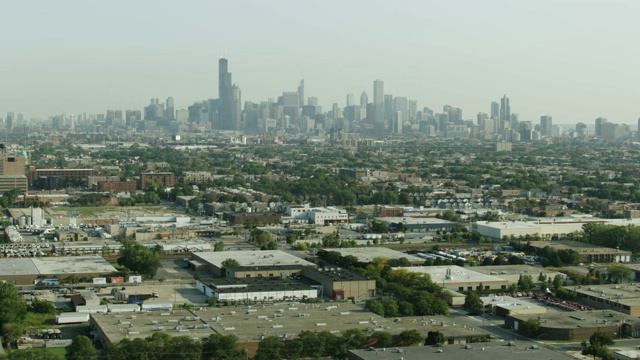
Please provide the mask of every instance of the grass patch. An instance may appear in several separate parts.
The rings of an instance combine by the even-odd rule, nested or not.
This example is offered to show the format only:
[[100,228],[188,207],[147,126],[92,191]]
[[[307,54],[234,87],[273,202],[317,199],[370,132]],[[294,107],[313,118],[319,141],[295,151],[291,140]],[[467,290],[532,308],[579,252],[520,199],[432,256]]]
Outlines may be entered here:
[[42,348],[20,349],[12,349],[11,352],[14,356],[20,354],[29,358],[48,359],[66,359],[67,349],[63,347],[59,347],[55,348],[51,347],[49,348]]
[[33,329],[47,329],[52,327],[52,325],[55,325],[55,320],[56,314],[42,314],[27,312],[27,314],[24,325],[26,330]]

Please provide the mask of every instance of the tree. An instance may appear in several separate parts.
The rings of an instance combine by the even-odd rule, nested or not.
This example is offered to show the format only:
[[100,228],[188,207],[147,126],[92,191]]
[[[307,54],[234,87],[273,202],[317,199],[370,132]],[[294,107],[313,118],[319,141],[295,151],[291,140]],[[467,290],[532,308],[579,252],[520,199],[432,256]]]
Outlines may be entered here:
[[14,284],[5,282],[0,284],[0,331],[5,340],[11,341],[17,338],[21,333],[21,328],[27,313],[27,305],[24,299],[21,298],[16,289]]
[[478,293],[475,291],[471,291],[465,298],[464,308],[468,310],[469,310],[470,314],[473,315],[477,315],[481,313],[483,309],[483,304]]
[[614,264],[609,266],[608,270],[608,274],[609,278],[612,283],[622,283],[632,278],[632,270],[623,265]]
[[349,349],[355,349],[360,348],[366,344],[368,339],[366,334],[362,330],[358,329],[349,329],[344,332],[342,338],[346,344]]
[[31,305],[28,306],[28,311],[36,313],[45,314],[52,314],[56,313],[55,305],[51,302],[46,300],[41,300],[36,298],[31,301]]
[[396,301],[394,300],[390,300],[384,303],[384,315],[387,317],[396,317],[400,316],[400,313],[398,305]]
[[222,263],[222,275],[223,277],[226,276],[227,272],[228,269],[233,268],[240,266],[240,264],[237,260],[232,258],[227,258],[229,259],[225,259]]
[[518,282],[518,287],[523,291],[528,291],[533,288],[534,284],[534,283],[533,279],[531,275],[520,275]]
[[81,360],[94,359],[96,355],[96,350],[91,340],[87,337],[83,335],[77,335],[73,340],[70,346],[68,347],[66,357],[69,360]]
[[220,241],[219,241],[214,244],[214,252],[220,252],[224,251],[224,242]]
[[279,360],[284,358],[281,353],[285,346],[279,336],[268,336],[259,342],[258,348],[256,354],[253,359],[256,360]]
[[535,318],[530,318],[525,321],[521,323],[518,329],[518,332],[525,336],[533,338],[534,337],[538,335],[540,327],[540,320],[539,320]]
[[381,331],[376,331],[371,335],[371,339],[375,340],[374,347],[379,348],[387,347],[392,345],[392,341],[393,339],[391,334],[387,332]]
[[150,278],[154,277],[160,264],[158,253],[146,247],[132,239],[121,239],[122,247],[118,260],[118,264],[124,266],[131,271]]
[[401,332],[398,337],[401,344],[405,346],[409,346],[424,342],[423,341],[423,338],[417,330],[413,329],[409,330],[406,330]]
[[324,355],[325,348],[326,344],[324,344],[323,340],[315,333],[311,331],[306,330],[299,333],[297,339],[301,340],[303,344],[303,348],[302,355],[313,358],[317,358]]
[[371,312],[380,316],[385,316],[385,312],[383,304],[378,300],[368,300],[366,303],[366,308]]
[[427,337],[425,341],[425,345],[435,345],[444,343],[444,334],[438,331],[429,331],[427,335]]
[[613,338],[608,334],[600,332],[596,332],[590,337],[588,345],[586,341],[582,341],[582,355],[593,355],[594,360],[598,357],[602,358],[603,360],[607,360],[614,359],[613,352],[607,347],[614,344]]
[[206,359],[225,360],[244,360],[246,356],[245,351],[237,349],[238,345],[238,338],[234,335],[223,335],[215,333],[202,340],[202,353]]

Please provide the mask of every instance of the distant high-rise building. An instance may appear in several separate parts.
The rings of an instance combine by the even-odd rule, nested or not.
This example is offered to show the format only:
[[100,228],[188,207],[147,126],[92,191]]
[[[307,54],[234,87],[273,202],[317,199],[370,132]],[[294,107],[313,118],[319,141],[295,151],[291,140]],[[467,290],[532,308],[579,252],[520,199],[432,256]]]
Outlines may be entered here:
[[355,98],[354,94],[350,93],[351,94],[347,94],[346,99],[346,107],[347,107],[355,105]]
[[304,106],[305,92],[304,80],[303,78],[300,82],[300,83],[297,90],[298,94],[298,107],[301,108]]
[[540,132],[542,136],[550,136],[552,135],[551,131],[552,127],[552,117],[547,115],[540,117]]
[[393,109],[395,117],[397,117],[397,112],[401,112],[402,116],[401,117],[402,121],[408,119],[408,101],[407,97],[395,97],[393,100]]
[[504,120],[509,121],[511,120],[511,115],[510,100],[507,96],[506,94],[502,97],[501,101],[500,114],[500,120]]
[[519,127],[520,139],[523,141],[529,141],[533,139],[532,136],[532,123],[529,121],[523,121],[519,123]]
[[499,119],[500,117],[500,105],[499,103],[494,101],[491,104],[490,118],[494,119]]
[[8,112],[6,118],[5,123],[6,127],[6,131],[7,133],[11,133],[13,132],[14,120],[14,113],[12,112]]
[[384,97],[384,119],[389,121],[393,119],[394,115],[394,111],[393,100],[394,98],[392,94],[385,94]]
[[175,112],[174,101],[173,97],[169,97],[166,99],[165,106],[165,118],[169,120],[175,120]]
[[373,102],[376,106],[375,110],[376,112],[375,118],[377,122],[382,122],[384,119],[385,110],[384,107],[384,84],[383,80],[378,79],[374,81],[374,97]]
[[365,91],[363,91],[360,97],[360,105],[361,107],[366,108],[368,103],[368,97]]
[[316,106],[318,106],[318,98],[316,97],[309,97],[307,100],[307,105]]
[[403,126],[403,115],[402,111],[397,111],[394,113],[394,117],[392,120],[392,133],[397,134],[402,134]]
[[418,111],[418,104],[417,100],[413,100],[409,101],[409,120],[414,121],[412,120],[416,120],[416,116]]
[[484,128],[484,124],[487,119],[489,118],[487,114],[481,112],[477,114],[477,123],[480,127],[482,129]]
[[222,57],[219,61],[219,104],[218,123],[221,130],[239,130],[241,125],[241,93],[239,87],[232,84],[232,75],[228,70],[228,60]]
[[288,116],[292,120],[297,120],[299,112],[298,110],[299,100],[298,98],[299,94],[298,92],[284,92],[281,99],[282,107],[283,105],[284,116]]
[[604,124],[608,122],[609,121],[605,118],[600,117],[595,120],[595,136],[598,137],[602,137],[602,129]]

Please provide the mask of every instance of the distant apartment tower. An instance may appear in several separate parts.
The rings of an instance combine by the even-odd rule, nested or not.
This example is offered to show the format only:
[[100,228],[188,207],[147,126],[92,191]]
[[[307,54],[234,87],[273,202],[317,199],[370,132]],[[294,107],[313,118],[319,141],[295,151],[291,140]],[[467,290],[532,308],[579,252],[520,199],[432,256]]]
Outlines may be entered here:
[[496,143],[496,151],[499,152],[511,152],[512,150],[512,143],[510,142],[500,142]]
[[598,137],[602,137],[602,133],[603,125],[607,123],[608,121],[606,118],[600,117],[596,119],[595,120],[595,136]]
[[540,132],[542,136],[548,136],[546,137],[552,136],[552,125],[553,127],[552,121],[552,117],[547,115],[545,115],[540,117]]
[[602,138],[609,141],[616,141],[624,139],[629,137],[630,131],[629,125],[625,124],[618,124],[606,122],[602,125],[601,134]]
[[145,189],[148,181],[152,179],[157,179],[166,187],[171,187],[175,186],[175,177],[174,173],[168,172],[161,172],[157,173],[141,173],[140,178],[140,188]]
[[26,161],[24,157],[21,156],[7,155],[6,149],[4,145],[0,143],[0,194],[15,189],[19,189],[22,193],[26,192],[28,188],[27,179],[25,175],[25,165]]
[[298,119],[299,111],[299,92],[284,92],[281,98],[281,102],[283,107],[284,116],[289,116],[292,121]]
[[185,184],[194,183],[201,183],[213,181],[214,178],[212,173],[211,172],[199,171],[185,171],[183,174],[183,180]]
[[348,177],[354,179],[358,179],[362,177],[369,176],[369,170],[367,169],[344,168],[343,168],[339,169],[338,174],[341,177]]

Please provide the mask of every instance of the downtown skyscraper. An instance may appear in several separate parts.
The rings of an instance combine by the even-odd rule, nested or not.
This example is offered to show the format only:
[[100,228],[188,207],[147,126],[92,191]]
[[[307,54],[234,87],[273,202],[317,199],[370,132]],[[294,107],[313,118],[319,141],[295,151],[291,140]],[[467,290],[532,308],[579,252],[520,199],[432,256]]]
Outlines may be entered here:
[[232,75],[228,70],[228,60],[222,57],[219,61],[219,105],[218,122],[221,130],[240,130],[242,126],[241,121],[241,95],[239,87],[232,83]]

